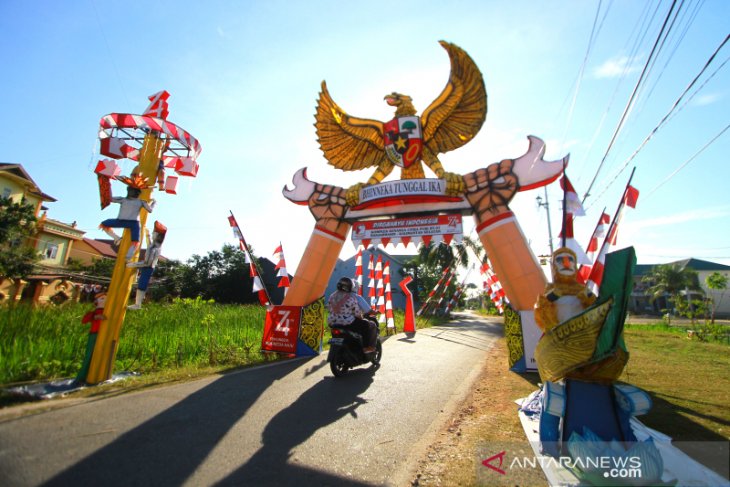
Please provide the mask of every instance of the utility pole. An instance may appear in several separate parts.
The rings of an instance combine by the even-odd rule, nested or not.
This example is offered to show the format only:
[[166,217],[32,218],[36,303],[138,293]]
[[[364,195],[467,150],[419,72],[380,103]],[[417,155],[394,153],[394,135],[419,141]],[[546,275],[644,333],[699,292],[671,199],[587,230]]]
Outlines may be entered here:
[[544,206],[546,211],[548,228],[549,240],[550,255],[552,255],[554,251],[553,244],[553,240],[551,227],[551,223],[548,198],[547,188],[548,187],[544,186],[545,200],[543,204],[542,199],[539,195],[536,198],[537,203],[539,208]]

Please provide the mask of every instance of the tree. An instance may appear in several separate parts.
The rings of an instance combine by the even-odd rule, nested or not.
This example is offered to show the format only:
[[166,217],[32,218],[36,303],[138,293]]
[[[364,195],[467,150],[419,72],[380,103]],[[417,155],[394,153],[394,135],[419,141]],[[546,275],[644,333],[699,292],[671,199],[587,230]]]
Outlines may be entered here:
[[681,292],[685,290],[700,290],[698,274],[693,269],[685,267],[683,268],[676,264],[661,264],[652,268],[648,275],[641,280],[649,284],[649,286],[646,291],[651,297],[652,302],[661,297],[669,295],[669,301],[676,306],[680,299],[685,299],[681,296]]
[[714,302],[714,297],[709,297],[712,302],[711,309],[711,323],[715,324],[715,313],[717,308],[721,303],[728,285],[728,277],[718,272],[713,272],[706,277],[705,281],[708,288],[714,291],[722,291],[719,299],[717,303]]
[[[461,243],[456,244],[430,243],[419,247],[418,254],[414,259],[404,265],[402,270],[414,275],[415,283],[419,300],[425,301],[429,294],[443,274],[443,270],[449,267],[454,268],[454,266],[467,268],[469,264],[469,249],[480,260],[484,251],[477,241],[465,235]],[[457,283],[453,279],[445,295],[452,296]]]
[[34,234],[36,221],[34,209],[31,205],[26,204],[24,200],[19,203],[14,202],[8,198],[0,197],[0,276],[7,278],[21,278],[31,273],[33,268],[33,264],[37,261],[39,257],[35,249],[26,244],[27,239]]
[[250,277],[249,265],[245,261],[244,254],[232,245],[226,244],[218,251],[210,251],[206,256],[193,255],[182,268],[175,271],[178,280],[180,297],[194,298],[199,296],[205,299],[213,299],[217,302],[224,303],[253,303],[258,302],[256,295],[252,293],[252,281]]

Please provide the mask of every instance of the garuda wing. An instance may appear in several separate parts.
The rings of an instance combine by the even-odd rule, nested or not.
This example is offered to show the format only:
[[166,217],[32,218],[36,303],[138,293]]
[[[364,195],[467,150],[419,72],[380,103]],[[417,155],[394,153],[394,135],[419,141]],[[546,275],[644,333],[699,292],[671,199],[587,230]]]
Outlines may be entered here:
[[333,101],[323,80],[315,116],[316,120],[315,125],[319,143],[325,157],[330,164],[340,169],[348,171],[358,170],[374,166],[379,166],[388,159],[384,150],[383,125],[380,121],[359,118],[350,116]]
[[448,83],[438,98],[433,101],[421,116],[424,144],[435,154],[442,153],[456,149],[470,141],[478,132],[486,119],[487,107],[487,97],[483,79],[480,71],[469,55],[459,47],[451,43],[440,41],[441,45],[445,48],[449,55],[451,64],[451,71]]

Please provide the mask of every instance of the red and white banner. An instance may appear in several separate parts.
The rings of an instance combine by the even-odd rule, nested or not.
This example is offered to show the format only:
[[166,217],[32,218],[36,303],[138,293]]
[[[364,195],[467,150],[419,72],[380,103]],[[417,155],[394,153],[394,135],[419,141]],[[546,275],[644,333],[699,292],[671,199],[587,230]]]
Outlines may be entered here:
[[431,242],[443,242],[449,245],[452,241],[460,242],[463,236],[462,219],[461,213],[445,215],[360,221],[355,223],[352,228],[352,240],[356,247],[360,245],[366,247],[379,244],[384,245],[401,243],[405,245],[412,243],[417,244],[422,243],[427,244]]
[[262,350],[267,351],[295,354],[297,349],[297,343],[301,318],[302,307],[296,306],[273,306],[266,314],[266,318],[262,341]]

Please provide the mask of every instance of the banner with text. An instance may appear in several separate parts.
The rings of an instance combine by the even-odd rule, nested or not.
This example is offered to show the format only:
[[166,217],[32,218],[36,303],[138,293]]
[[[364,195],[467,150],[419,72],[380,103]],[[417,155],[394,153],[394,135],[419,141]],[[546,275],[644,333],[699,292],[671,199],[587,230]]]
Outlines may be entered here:
[[355,246],[361,245],[366,248],[371,245],[383,245],[403,243],[403,245],[434,242],[442,242],[449,244],[453,240],[457,242],[461,241],[463,234],[461,214],[440,215],[361,221],[352,225],[352,239]]

